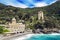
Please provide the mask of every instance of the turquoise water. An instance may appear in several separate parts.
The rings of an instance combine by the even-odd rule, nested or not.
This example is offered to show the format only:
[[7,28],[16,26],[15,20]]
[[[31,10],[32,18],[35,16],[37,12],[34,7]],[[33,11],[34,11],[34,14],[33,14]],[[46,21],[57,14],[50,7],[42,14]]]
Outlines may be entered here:
[[45,34],[42,35],[40,34],[36,35],[33,35],[29,38],[25,40],[60,40],[60,35],[57,35]]

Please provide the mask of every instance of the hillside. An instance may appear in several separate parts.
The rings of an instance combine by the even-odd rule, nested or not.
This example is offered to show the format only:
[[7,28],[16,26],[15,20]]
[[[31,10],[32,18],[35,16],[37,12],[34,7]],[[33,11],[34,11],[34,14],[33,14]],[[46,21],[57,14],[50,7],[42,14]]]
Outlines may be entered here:
[[45,16],[50,20],[50,18],[55,18],[56,20],[60,20],[60,1],[57,1],[57,2],[51,5],[43,7],[33,8],[25,8],[27,9],[13,7],[11,6],[7,6],[3,4],[0,3],[0,20],[3,20],[5,22],[6,21],[10,21],[12,19],[10,18],[16,17],[17,20],[21,19],[26,20],[27,20],[32,16],[38,17],[37,16],[37,12],[41,10],[43,11]]

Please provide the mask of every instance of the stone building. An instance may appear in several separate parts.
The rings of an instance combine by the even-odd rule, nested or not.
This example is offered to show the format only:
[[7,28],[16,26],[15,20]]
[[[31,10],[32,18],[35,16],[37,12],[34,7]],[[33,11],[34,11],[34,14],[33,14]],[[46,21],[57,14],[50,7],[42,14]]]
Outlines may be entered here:
[[38,14],[38,20],[42,20],[44,23],[44,16],[43,11],[39,11]]
[[13,18],[11,24],[10,22],[7,26],[7,28],[10,32],[7,33],[20,33],[25,31],[25,24],[21,23],[17,23],[15,18]]

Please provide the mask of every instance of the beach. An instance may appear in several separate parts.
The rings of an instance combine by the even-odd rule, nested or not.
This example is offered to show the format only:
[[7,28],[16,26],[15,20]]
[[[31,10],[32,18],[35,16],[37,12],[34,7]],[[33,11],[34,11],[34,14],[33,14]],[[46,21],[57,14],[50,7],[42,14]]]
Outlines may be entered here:
[[21,33],[10,36],[6,36],[1,38],[0,40],[12,40],[16,38],[21,37],[28,34],[33,34],[30,32],[24,32],[26,33]]

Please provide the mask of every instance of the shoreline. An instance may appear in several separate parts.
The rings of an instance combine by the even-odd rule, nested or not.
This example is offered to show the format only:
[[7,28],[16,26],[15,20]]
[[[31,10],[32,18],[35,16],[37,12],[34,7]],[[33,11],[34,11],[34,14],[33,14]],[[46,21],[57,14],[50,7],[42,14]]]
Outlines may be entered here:
[[2,37],[2,39],[0,40],[7,40],[5,39],[9,40],[10,38],[19,37],[29,34],[33,34],[32,33],[24,32],[26,33],[22,33],[11,35],[13,36],[8,36]]
[[[23,37],[26,35],[31,34],[35,34],[33,33],[29,33],[25,32],[27,33],[21,33],[10,36],[2,37],[2,39],[0,39],[1,40],[13,40],[14,38]],[[53,33],[50,35],[60,35],[60,33]],[[38,34],[38,33],[37,32],[37,34]],[[43,35],[43,34],[42,33],[42,35]]]

